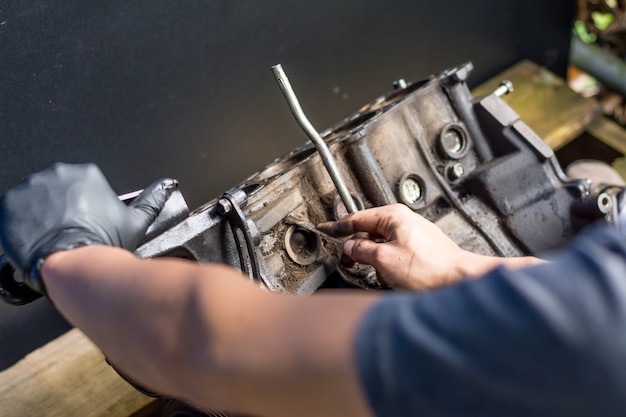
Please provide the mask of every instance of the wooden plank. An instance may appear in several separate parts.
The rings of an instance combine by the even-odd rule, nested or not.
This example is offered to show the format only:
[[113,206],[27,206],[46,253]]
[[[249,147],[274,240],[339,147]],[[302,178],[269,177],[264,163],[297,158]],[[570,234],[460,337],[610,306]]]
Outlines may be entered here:
[[626,131],[616,123],[605,117],[598,117],[586,126],[586,131],[594,137],[622,154],[626,154]]
[[472,91],[475,96],[489,94],[497,88],[502,80],[510,80],[514,86],[514,93],[502,97],[537,134],[541,137],[554,149],[558,149],[577,137],[584,131],[586,125],[600,114],[600,108],[595,101],[581,96],[570,89],[564,80],[547,70],[530,61],[525,60],[506,70]]
[[59,417],[127,417],[149,405],[154,399],[142,395],[120,378],[112,368],[106,364],[102,354],[78,329],[74,329],[31,353],[15,365],[0,373],[0,417],[32,416]]
[[[624,155],[626,155],[626,130],[615,122],[605,117],[599,117],[590,122],[585,131],[598,140],[609,146]],[[622,178],[626,179],[626,157],[622,156],[622,157],[615,159],[611,164],[615,170],[619,173]]]

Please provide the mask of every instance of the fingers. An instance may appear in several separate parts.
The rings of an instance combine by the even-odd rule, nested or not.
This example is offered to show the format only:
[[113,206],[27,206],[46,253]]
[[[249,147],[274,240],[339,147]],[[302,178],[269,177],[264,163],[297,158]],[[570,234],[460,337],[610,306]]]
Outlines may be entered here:
[[317,228],[321,231],[335,237],[343,237],[352,235],[359,232],[364,232],[379,236],[384,238],[388,237],[391,228],[405,221],[408,216],[415,215],[409,208],[401,204],[392,205],[373,208],[357,212],[343,218],[334,222],[327,222],[319,224]]
[[345,256],[349,257],[352,261],[364,264],[368,264],[376,267],[381,263],[382,253],[383,251],[384,253],[383,244],[379,244],[367,239],[350,239],[344,243],[343,250]]
[[178,181],[167,178],[158,180],[146,187],[142,193],[128,205],[144,216],[148,224],[152,223],[156,218],[171,195],[178,187]]

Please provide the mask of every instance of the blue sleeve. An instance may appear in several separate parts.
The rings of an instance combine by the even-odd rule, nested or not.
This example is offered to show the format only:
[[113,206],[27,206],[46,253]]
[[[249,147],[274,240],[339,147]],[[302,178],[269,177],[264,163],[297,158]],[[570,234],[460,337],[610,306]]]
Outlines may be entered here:
[[621,237],[607,226],[586,232],[567,249],[555,256],[553,263],[515,271],[499,268],[480,280],[466,281],[449,288],[425,294],[396,294],[388,296],[369,310],[359,328],[356,344],[356,354],[361,381],[375,415],[380,417],[409,416],[551,416],[624,416],[626,412],[626,249]]

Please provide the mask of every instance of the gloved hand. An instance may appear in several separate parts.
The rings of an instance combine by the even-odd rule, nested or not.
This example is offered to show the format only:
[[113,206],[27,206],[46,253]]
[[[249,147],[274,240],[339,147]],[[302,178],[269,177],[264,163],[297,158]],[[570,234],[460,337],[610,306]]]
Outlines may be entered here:
[[37,292],[45,294],[45,289],[40,274],[40,269],[46,257],[55,252],[95,244],[114,246],[133,251],[141,241],[150,225],[156,218],[171,194],[177,187],[177,181],[170,179],[161,179],[151,184],[128,206],[120,201],[97,166],[93,164],[74,165],[56,164],[50,168],[30,176],[21,184],[5,193],[0,199],[0,242],[9,260],[16,270],[23,274],[24,283]]

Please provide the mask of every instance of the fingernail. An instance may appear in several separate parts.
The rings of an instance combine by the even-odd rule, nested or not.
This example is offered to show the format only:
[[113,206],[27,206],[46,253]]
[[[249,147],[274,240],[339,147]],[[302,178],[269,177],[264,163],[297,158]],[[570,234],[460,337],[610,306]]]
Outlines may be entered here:
[[328,228],[332,223],[333,222],[321,222],[323,223],[318,223],[316,226],[316,228],[320,229],[324,228]]
[[343,248],[344,254],[351,257],[352,255],[352,253],[355,242],[354,240],[347,240],[344,244]]

